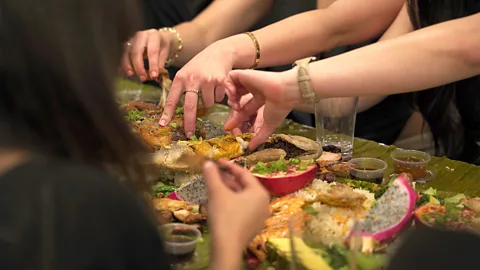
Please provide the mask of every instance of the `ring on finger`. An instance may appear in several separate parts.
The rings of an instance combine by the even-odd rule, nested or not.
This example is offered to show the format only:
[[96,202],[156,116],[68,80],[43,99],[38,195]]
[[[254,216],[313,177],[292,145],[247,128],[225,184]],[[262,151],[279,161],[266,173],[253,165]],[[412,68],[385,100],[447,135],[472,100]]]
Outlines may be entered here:
[[195,89],[188,89],[184,92],[188,93],[189,92],[194,93],[198,95],[200,94],[200,91]]

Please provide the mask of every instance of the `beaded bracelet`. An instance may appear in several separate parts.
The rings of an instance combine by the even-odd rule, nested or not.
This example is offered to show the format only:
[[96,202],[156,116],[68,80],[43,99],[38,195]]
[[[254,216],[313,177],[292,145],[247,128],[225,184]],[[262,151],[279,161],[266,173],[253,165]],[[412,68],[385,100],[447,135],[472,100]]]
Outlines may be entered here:
[[159,32],[163,32],[167,31],[175,35],[178,43],[177,50],[173,56],[169,58],[165,61],[165,67],[169,67],[169,66],[173,65],[173,64],[179,56],[179,54],[183,48],[183,41],[178,31],[173,28],[169,27],[163,27],[158,30]]

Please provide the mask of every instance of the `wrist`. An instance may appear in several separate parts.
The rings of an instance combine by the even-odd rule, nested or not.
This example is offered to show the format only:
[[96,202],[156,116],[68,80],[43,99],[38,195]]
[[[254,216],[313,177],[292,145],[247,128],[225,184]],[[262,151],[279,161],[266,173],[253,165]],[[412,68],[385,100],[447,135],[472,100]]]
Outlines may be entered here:
[[226,240],[231,238],[216,236],[212,235],[211,253],[212,253],[211,267],[210,268],[214,270],[232,269],[232,270],[241,268],[243,252],[243,247],[236,241]]
[[292,69],[282,72],[282,83],[285,87],[285,100],[287,100],[292,103],[291,104],[292,109],[293,108],[304,107],[305,104],[304,104],[297,78],[298,67],[293,67]]
[[231,58],[232,63],[232,67],[238,69],[247,69],[251,68],[256,58],[256,49],[254,44],[249,36],[245,34],[240,34],[215,42],[219,45],[218,47],[227,52]]

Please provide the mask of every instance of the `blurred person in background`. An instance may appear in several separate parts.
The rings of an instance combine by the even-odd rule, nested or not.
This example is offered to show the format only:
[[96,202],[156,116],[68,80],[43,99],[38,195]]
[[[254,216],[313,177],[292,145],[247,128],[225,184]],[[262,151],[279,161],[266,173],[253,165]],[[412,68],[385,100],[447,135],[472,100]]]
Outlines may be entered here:
[[[136,29],[138,4],[135,0],[87,0],[83,1],[63,0],[20,0],[2,2],[0,23],[0,171],[0,269],[33,269],[170,269],[170,264],[163,250],[163,245],[151,209],[144,196],[152,190],[143,179],[145,175],[141,161],[145,151],[130,129],[120,112],[115,98],[114,81],[125,43]],[[240,269],[244,247],[263,228],[268,212],[268,194],[252,175],[237,166],[224,162],[233,176],[228,186],[215,164],[206,164],[205,177],[209,190],[209,208],[213,210],[209,217],[212,234],[212,269]]]
[[[435,143],[437,154],[445,154],[450,158],[480,165],[480,94],[479,90],[480,56],[480,37],[475,34],[480,32],[480,0],[455,1],[451,0],[428,2],[409,0],[399,14],[391,30],[399,26],[398,30],[407,33],[401,37],[374,44],[342,55],[316,62],[310,65],[310,75],[313,88],[319,97],[373,96],[412,92],[412,104],[424,117],[432,132]],[[265,104],[264,121],[256,138],[251,143],[252,148],[264,141],[290,110],[302,105],[298,90],[296,68],[282,73],[266,73],[258,71],[234,71],[230,73],[230,80],[226,82],[229,90],[229,102],[239,113],[226,125],[226,129],[236,128],[255,114],[257,109]],[[240,100],[248,91],[252,92],[254,98],[242,106]]]

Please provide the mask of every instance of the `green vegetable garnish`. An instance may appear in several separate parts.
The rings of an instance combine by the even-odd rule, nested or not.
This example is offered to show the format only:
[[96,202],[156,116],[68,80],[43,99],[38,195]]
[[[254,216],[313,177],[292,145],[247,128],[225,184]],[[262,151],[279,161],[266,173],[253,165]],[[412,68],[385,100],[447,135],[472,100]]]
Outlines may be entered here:
[[421,193],[428,195],[435,196],[437,195],[437,193],[436,189],[434,189],[431,187],[426,190]]
[[457,204],[459,203],[461,199],[465,198],[467,197],[463,194],[457,194],[457,195],[447,198],[444,199],[444,201],[447,205],[447,203],[453,204]]
[[453,221],[458,220],[458,213],[454,204],[447,203],[445,206],[445,214],[447,218]]
[[168,195],[173,192],[178,188],[176,186],[160,185],[160,183],[156,185],[154,189],[154,194],[157,198],[160,193],[164,196],[163,197],[169,196]]
[[178,126],[178,124],[173,122],[170,122],[169,125],[173,128],[177,128]]
[[430,198],[430,195],[426,194],[424,194],[417,200],[416,205],[416,207],[420,206],[429,202]]
[[309,165],[315,165],[316,163],[317,162],[313,159],[311,159]]
[[303,171],[307,170],[307,164],[305,163],[301,163],[297,168],[298,171]]
[[443,214],[438,213],[434,213],[431,215],[434,219],[436,224],[440,226],[444,226],[447,222],[447,216]]
[[275,172],[281,171],[285,172],[288,171],[288,167],[284,159],[279,159],[279,160],[275,162],[270,164],[272,169],[272,173]]
[[145,111],[144,111],[133,110],[128,112],[128,116],[126,116],[127,120],[131,122],[134,122],[141,121],[141,118],[145,115]]
[[183,112],[183,107],[180,107],[175,110],[175,114],[182,114]]
[[256,174],[266,175],[270,173],[270,171],[266,164],[262,162],[259,162],[254,168],[252,171],[252,173],[258,173]]
[[199,141],[197,137],[194,135],[191,137],[190,136],[190,141]]
[[291,158],[288,163],[289,165],[293,165],[300,164],[301,162],[301,160],[297,158]]
[[317,212],[312,206],[305,206],[303,209],[304,211],[313,216],[316,216],[318,214],[318,210]]

